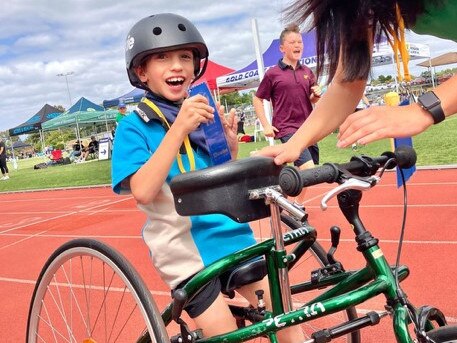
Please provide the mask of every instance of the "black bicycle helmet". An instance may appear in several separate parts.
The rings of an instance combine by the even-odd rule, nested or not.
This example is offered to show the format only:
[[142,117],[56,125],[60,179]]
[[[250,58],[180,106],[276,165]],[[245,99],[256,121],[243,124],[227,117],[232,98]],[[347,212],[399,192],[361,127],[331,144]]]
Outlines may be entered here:
[[[150,16],[142,19],[131,28],[127,36],[125,50],[126,66],[129,79],[133,86],[147,90],[149,90],[146,84],[140,81],[135,73],[134,68],[139,66],[147,55],[158,52],[161,52],[183,48],[190,48],[194,49],[195,65],[194,73],[195,77],[194,81],[203,75],[207,66],[209,53],[206,45],[201,35],[195,26],[187,19],[181,16],[170,13],[163,13]],[[204,60],[202,64],[200,60]]]

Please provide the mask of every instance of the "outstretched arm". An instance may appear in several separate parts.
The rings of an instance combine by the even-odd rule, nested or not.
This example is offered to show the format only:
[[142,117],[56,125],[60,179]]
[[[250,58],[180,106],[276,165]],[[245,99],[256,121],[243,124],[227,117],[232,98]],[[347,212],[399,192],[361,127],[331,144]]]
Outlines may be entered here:
[[[415,135],[424,131],[434,123],[430,113],[421,108],[419,104],[415,103],[406,106],[374,106],[350,115],[340,128],[338,147],[345,147],[350,145],[355,142],[362,144],[366,144],[383,138],[402,137],[406,137]],[[434,90],[435,94],[440,98],[443,110],[446,117],[451,115],[457,112],[457,98],[455,95],[455,90],[457,86],[457,74],[439,86]]]

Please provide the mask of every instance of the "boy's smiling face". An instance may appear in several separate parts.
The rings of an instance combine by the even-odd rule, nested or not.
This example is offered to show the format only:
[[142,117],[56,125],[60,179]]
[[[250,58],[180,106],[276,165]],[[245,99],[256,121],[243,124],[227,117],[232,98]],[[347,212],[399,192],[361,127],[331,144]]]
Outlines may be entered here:
[[136,69],[137,76],[142,82],[146,83],[151,91],[171,101],[179,101],[184,99],[187,95],[188,89],[194,77],[194,59],[192,50],[187,49],[176,50],[152,54],[146,62]]

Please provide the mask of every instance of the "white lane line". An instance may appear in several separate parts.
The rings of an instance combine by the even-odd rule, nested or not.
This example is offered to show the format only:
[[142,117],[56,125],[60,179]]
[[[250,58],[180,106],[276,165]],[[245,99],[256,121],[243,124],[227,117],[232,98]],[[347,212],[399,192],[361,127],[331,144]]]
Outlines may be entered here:
[[[85,237],[83,238],[102,239],[136,239],[143,240],[143,239],[140,232],[138,235],[77,235],[55,234],[43,234],[38,237],[41,238],[80,238]],[[6,233],[8,234],[4,234],[1,236],[18,237],[26,237],[30,236],[29,234],[11,233]]]
[[[17,226],[4,231],[0,231],[0,235],[6,233],[34,225],[48,222],[65,217],[71,216],[72,215],[86,212],[86,210],[82,210],[78,211],[74,211],[61,215],[49,218],[39,221],[32,223]],[[44,230],[31,235],[25,237],[25,238],[15,242],[13,242],[7,245],[0,247],[0,250],[2,250],[20,243],[24,241],[35,237],[44,234],[50,230]],[[100,206],[100,208],[129,200],[133,197],[128,197],[126,198],[120,199],[109,204],[102,204],[98,206],[94,206],[91,210],[93,210]]]

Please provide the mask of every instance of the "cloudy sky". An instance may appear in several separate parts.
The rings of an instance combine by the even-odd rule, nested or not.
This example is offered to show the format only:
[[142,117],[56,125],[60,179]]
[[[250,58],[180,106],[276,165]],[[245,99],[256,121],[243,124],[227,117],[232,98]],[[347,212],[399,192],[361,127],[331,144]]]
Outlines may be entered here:
[[[185,16],[195,23],[209,46],[211,60],[234,69],[243,68],[255,59],[252,30],[252,19],[257,19],[261,47],[264,51],[285,25],[281,20],[281,12],[292,0],[234,0],[221,2],[210,0],[189,1],[179,0],[131,0],[127,1],[105,0],[10,0],[3,5],[0,14],[0,80],[1,108],[0,131],[6,130],[22,123],[38,111],[44,104],[59,105],[69,108],[71,98],[73,103],[82,96],[96,103],[122,95],[132,89],[125,73],[123,45],[129,28],[140,19],[153,13],[172,12]],[[448,51],[457,51],[457,44],[427,36],[409,34],[409,42],[429,44],[432,57]],[[411,64],[413,74],[419,74],[424,69],[414,68]],[[376,71],[382,73],[393,73],[392,68]],[[65,78],[56,75],[68,73],[68,89]]]

